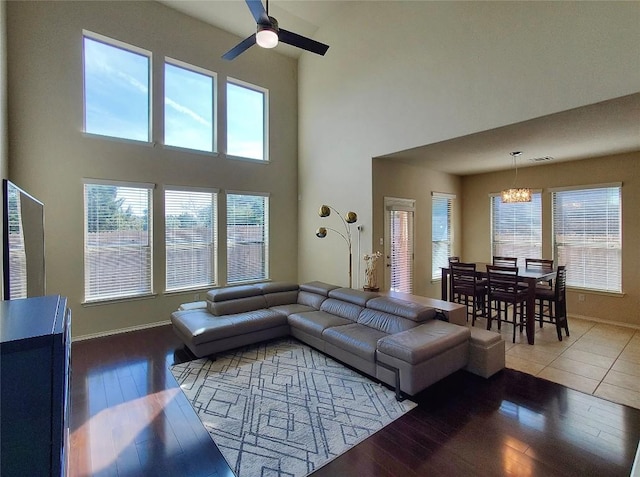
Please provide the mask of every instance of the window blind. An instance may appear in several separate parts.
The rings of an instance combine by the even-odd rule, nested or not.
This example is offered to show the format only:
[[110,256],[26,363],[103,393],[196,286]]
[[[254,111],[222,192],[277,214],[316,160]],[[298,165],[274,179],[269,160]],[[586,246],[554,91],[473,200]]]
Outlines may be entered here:
[[85,301],[96,301],[145,295],[152,293],[152,264],[151,209],[152,185],[121,185],[106,183],[85,183],[84,188],[85,216],[84,260],[85,286]]
[[166,258],[166,290],[170,291],[191,288],[208,287],[216,284],[217,218],[217,193],[210,191],[180,190],[168,188],[165,192],[165,236]]
[[556,191],[552,192],[553,212],[553,239],[554,257],[559,265],[567,265],[567,286],[610,292],[622,292],[621,274],[621,256],[622,248],[621,225],[621,187],[617,185],[608,187]]
[[441,267],[448,267],[448,259],[452,254],[452,242],[453,238],[451,217],[452,213],[453,196],[437,195],[434,193],[432,196],[432,279],[437,279],[441,278]]
[[542,258],[542,227],[541,192],[533,192],[531,202],[517,203],[502,203],[500,195],[491,197],[492,243],[492,256],[506,256],[518,258],[518,266],[524,267],[526,258]]
[[413,293],[413,253],[414,249],[413,238],[413,219],[414,215],[413,211],[401,210],[390,210],[391,243],[390,252],[391,269],[390,286],[391,291],[395,291],[409,293]]
[[10,295],[8,299],[27,298],[27,270],[26,253],[21,209],[22,205],[17,189],[14,187],[8,187],[8,195],[7,199],[9,203],[7,211],[17,211],[14,213],[9,213],[6,232],[8,239],[8,248]]
[[267,195],[248,193],[229,193],[227,195],[227,283],[234,283],[268,279],[268,199]]

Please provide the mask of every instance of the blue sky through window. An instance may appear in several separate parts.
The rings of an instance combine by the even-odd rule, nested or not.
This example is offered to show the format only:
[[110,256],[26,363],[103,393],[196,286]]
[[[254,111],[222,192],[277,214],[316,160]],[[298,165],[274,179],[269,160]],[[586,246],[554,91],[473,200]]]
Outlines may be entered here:
[[150,60],[148,56],[119,48],[85,37],[84,41],[85,131],[89,133],[149,142],[150,138],[149,76]]
[[264,123],[266,119],[264,113],[264,93],[228,82],[227,87],[227,155],[255,159],[264,160]]
[[169,63],[165,63],[165,96],[164,100],[165,122],[165,138],[164,143],[167,145],[204,151],[213,152],[213,78]]
[[[84,94],[85,132],[100,135],[148,142],[152,141],[150,122],[151,112],[150,78],[151,54],[135,47],[121,46],[116,40],[100,39],[85,35],[83,40],[84,52]],[[164,66],[164,145],[215,153],[215,74],[196,71],[196,67],[181,66],[167,61]],[[257,88],[227,82],[227,155],[262,160],[266,159],[266,93]]]

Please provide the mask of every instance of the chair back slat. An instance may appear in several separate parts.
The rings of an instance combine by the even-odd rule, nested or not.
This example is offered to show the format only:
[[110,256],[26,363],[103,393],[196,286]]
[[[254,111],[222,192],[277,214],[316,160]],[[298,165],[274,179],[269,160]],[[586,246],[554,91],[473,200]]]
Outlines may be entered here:
[[525,258],[525,265],[527,269],[532,269],[546,271],[552,271],[554,268],[554,261],[549,259],[541,259]]
[[453,292],[472,289],[473,290],[476,284],[477,279],[476,264],[474,263],[452,262],[450,265],[450,271],[452,278]]
[[496,266],[509,267],[513,267],[517,266],[517,257],[494,256],[493,259],[493,265]]
[[487,272],[489,294],[512,295],[517,295],[518,291],[518,267],[500,266],[493,266],[487,265]]

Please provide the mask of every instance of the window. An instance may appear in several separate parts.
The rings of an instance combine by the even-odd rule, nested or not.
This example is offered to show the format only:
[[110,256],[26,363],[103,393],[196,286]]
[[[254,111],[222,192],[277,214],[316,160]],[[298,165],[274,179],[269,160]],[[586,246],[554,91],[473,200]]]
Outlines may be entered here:
[[165,234],[166,256],[166,290],[170,291],[183,289],[209,287],[216,284],[216,275],[217,221],[217,191],[207,190],[199,190],[173,187],[165,191]]
[[542,230],[541,193],[533,191],[531,202],[515,203],[502,203],[500,195],[491,197],[492,243],[492,256],[501,256],[518,257],[518,266],[525,266],[525,258],[542,258]]
[[415,200],[385,197],[384,201],[385,211],[385,255],[390,258],[385,278],[391,291],[413,293],[414,257],[414,228]]
[[164,98],[164,141],[165,145],[210,152],[215,152],[214,122],[215,74],[177,61],[167,59],[165,63],[164,76],[165,91]]
[[149,142],[151,137],[150,130],[150,63],[151,53],[135,47],[88,32],[84,32],[83,43],[84,77],[84,131],[88,133],[126,139]]
[[559,265],[567,265],[567,285],[572,287],[609,292],[622,292],[621,273],[621,256],[622,248],[621,225],[621,184],[612,184],[579,189],[552,190],[553,212],[553,241],[554,257]]
[[227,155],[258,160],[268,160],[267,150],[268,108],[268,91],[250,84],[233,80],[227,83]]
[[448,267],[448,259],[452,254],[453,241],[452,220],[452,206],[455,195],[432,192],[432,280],[440,279],[442,275],[441,267]]
[[227,197],[227,283],[233,283],[268,279],[268,199],[266,195],[250,193],[236,193],[228,192]]
[[152,291],[152,267],[151,202],[153,185],[118,183],[103,181],[87,181],[84,186],[85,223],[84,236],[85,302],[149,295]]

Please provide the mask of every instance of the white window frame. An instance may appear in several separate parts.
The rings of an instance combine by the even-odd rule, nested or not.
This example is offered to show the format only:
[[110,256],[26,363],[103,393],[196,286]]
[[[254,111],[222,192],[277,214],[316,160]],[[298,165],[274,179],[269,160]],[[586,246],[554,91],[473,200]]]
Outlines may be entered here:
[[[218,90],[217,86],[218,84],[217,73],[211,71],[170,57],[165,57],[163,66],[164,90],[163,101],[163,143],[166,148],[183,150],[196,153],[205,154],[217,155],[218,141]],[[167,64],[212,78],[212,150],[208,151],[199,149],[195,149],[182,146],[168,145],[165,143],[166,133],[166,115],[164,111],[166,107],[166,70],[164,67]]]
[[[166,185],[164,188],[165,252],[165,292],[175,292],[208,288],[218,285],[218,233],[218,198],[219,190],[212,188],[204,188]],[[170,249],[170,245],[168,238],[169,228],[167,224],[167,192],[177,192],[198,193],[211,194],[211,200],[212,213],[211,222],[211,242],[209,242],[211,248],[211,252],[209,266],[211,270],[211,279],[201,281],[197,283],[192,282],[181,286],[169,287],[170,265],[169,261]],[[204,244],[208,242],[197,242],[195,244]],[[193,247],[194,241],[187,244]]]
[[[93,137],[126,142],[131,142],[152,145],[154,136],[153,127],[153,119],[154,115],[153,104],[153,55],[151,51],[96,33],[83,29],[82,40],[82,63],[83,95],[82,99],[83,109],[83,134],[88,137]],[[86,95],[85,72],[85,63],[84,40],[86,38],[133,53],[148,57],[149,61],[148,76],[148,81],[147,85],[148,89],[148,137],[146,141],[96,133],[87,132],[86,123]]]
[[[453,255],[454,229],[453,222],[453,202],[456,198],[455,194],[435,192],[432,192],[432,205],[431,209],[432,215],[432,281],[442,280],[442,272],[441,268],[448,266],[448,260],[449,256]],[[435,241],[434,238],[433,224],[434,210],[436,202],[446,200],[447,204],[447,232],[448,230],[447,240],[443,241]],[[435,251],[437,247],[435,244],[443,242],[447,244],[447,256],[438,261]]]
[[[622,182],[577,186],[554,188],[550,189],[552,196],[552,247],[556,264],[567,266],[567,286],[573,289],[615,294],[622,294],[623,263],[622,259],[623,245],[622,236],[623,220],[622,189]],[[557,195],[566,192],[582,193],[594,189],[617,189],[619,209],[617,214],[618,226],[618,237],[611,242],[608,236],[604,241],[584,240],[574,240],[575,244],[572,246],[571,241],[562,242],[562,246],[569,250],[573,249],[579,251],[580,247],[589,249],[574,259],[574,267],[566,256],[560,257],[558,236],[560,232],[557,221]],[[598,251],[618,250],[617,255],[613,260],[617,262],[615,271],[611,274],[607,273],[607,277],[605,287],[598,286],[593,282],[589,283],[589,279],[581,268],[575,265],[579,263],[597,259],[597,253]],[[586,217],[584,225],[596,223],[593,217]],[[604,259],[606,263],[606,270],[608,273],[611,257],[605,255]]]
[[[262,192],[240,191],[227,190],[225,194],[226,196],[226,216],[227,264],[227,276],[226,283],[235,285],[236,284],[259,282],[268,281],[270,276],[270,248],[269,244],[270,240],[270,231],[269,227],[270,217],[270,194]],[[228,198],[231,195],[265,197],[264,224],[264,249],[263,253],[264,257],[264,262],[262,266],[264,270],[264,276],[256,278],[246,278],[238,280],[229,280],[230,258],[229,247],[230,243],[229,232],[230,228],[229,221],[229,202]]]
[[[498,244],[495,239],[495,221],[494,204],[498,203],[505,207],[517,207],[529,203],[516,203],[502,204],[500,193],[490,194],[490,236],[491,256],[503,256],[518,257],[518,267],[525,267],[525,258],[542,258],[542,190],[532,190],[532,200],[538,199],[540,205],[539,212],[540,227],[538,231],[538,236],[529,239],[528,245],[523,245],[523,240],[505,241],[499,243],[510,244],[512,248],[508,251],[497,249]],[[516,244],[521,244],[519,248],[526,250],[532,250],[520,253],[515,250]]]
[[[227,81],[225,87],[225,99],[227,95],[226,85],[230,84],[248,89],[263,94],[263,158],[261,159],[246,157],[226,153],[226,158],[234,160],[243,160],[261,163],[267,163],[270,161],[269,154],[270,147],[269,146],[269,120],[270,116],[269,111],[269,89],[231,77],[227,77]],[[225,127],[228,128],[228,110],[229,106],[228,99],[225,112]],[[225,147],[228,152],[228,129],[225,136]]]
[[[142,297],[153,296],[154,283],[153,282],[153,263],[154,259],[153,240],[153,192],[155,188],[155,184],[93,179],[83,179],[84,225],[83,229],[84,255],[84,304],[125,300],[138,298]],[[86,186],[111,186],[127,188],[145,189],[148,191],[147,218],[147,230],[148,264],[148,281],[144,290],[138,292],[126,293],[113,293],[90,295],[88,293],[88,280],[90,280],[88,273],[89,264],[87,263],[88,245],[88,211],[86,197]],[[115,274],[120,274],[121,270],[115,270]]]

